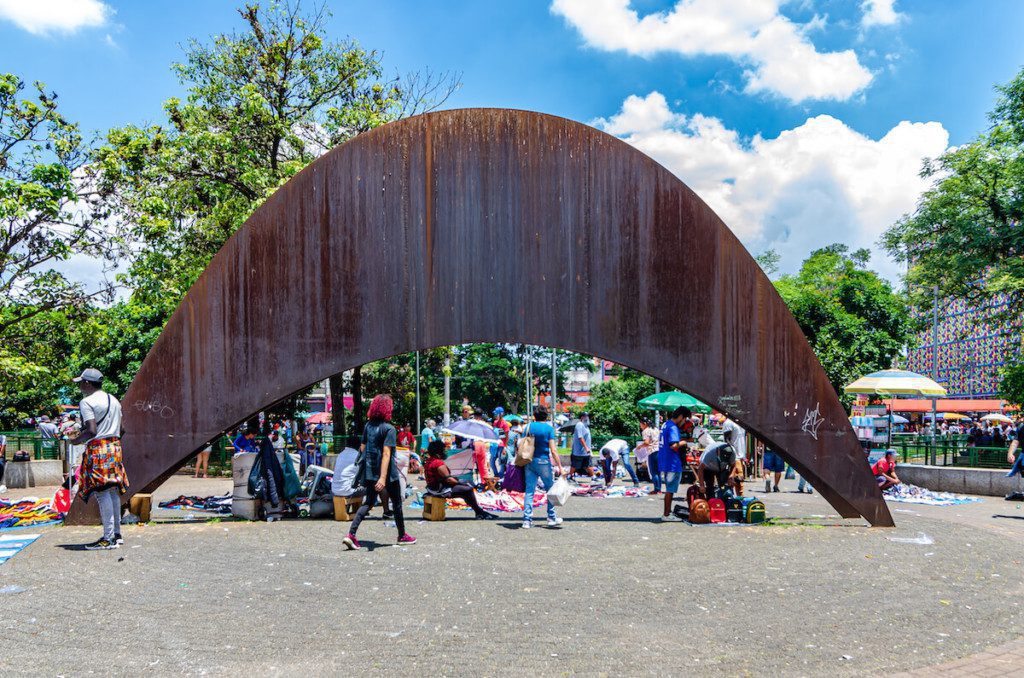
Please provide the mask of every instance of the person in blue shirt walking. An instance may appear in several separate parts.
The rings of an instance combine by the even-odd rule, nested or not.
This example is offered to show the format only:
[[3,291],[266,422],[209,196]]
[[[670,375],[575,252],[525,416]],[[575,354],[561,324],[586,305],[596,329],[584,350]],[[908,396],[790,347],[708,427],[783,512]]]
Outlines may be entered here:
[[[534,411],[535,421],[528,426],[524,434],[534,436],[534,456],[530,463],[524,467],[525,487],[523,517],[523,529],[532,528],[533,498],[539,478],[545,491],[549,490],[554,482],[552,463],[557,467],[559,476],[563,473],[561,462],[556,450],[554,429],[548,421],[548,413],[546,407],[538,406]],[[562,518],[556,516],[555,507],[548,499],[547,507],[548,527],[558,527],[563,523]]]
[[662,428],[657,463],[662,475],[664,494],[663,515],[661,519],[664,522],[676,520],[682,520],[672,513],[672,503],[674,494],[678,491],[683,471],[683,461],[686,450],[686,440],[692,430],[692,421],[689,427],[689,431],[684,430],[685,422],[690,422],[691,412],[687,407],[680,406],[673,411],[669,419]]

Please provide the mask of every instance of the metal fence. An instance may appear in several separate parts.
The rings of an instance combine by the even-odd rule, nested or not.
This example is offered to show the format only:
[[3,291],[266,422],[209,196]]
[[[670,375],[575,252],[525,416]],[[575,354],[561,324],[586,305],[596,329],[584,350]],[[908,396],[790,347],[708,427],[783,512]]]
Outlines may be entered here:
[[13,431],[9,432],[0,432],[6,439],[6,446],[5,459],[12,459],[16,452],[23,451],[29,452],[33,460],[56,459],[62,459],[62,440],[53,438],[43,438],[37,431]]
[[1007,459],[1008,447],[981,447],[969,446],[965,437],[937,438],[933,444],[929,436],[900,436],[893,439],[891,447],[896,450],[899,460],[906,463],[961,467],[992,468],[1008,468],[1012,465]]

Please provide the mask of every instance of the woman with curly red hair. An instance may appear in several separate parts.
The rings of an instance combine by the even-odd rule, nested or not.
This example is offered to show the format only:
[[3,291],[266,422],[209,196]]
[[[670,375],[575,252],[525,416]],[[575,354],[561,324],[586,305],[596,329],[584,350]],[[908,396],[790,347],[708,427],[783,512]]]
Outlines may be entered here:
[[380,394],[374,397],[367,413],[368,419],[362,435],[356,478],[367,489],[364,502],[357,512],[352,522],[350,531],[343,541],[347,549],[354,550],[361,548],[356,537],[360,524],[385,490],[392,503],[399,544],[413,544],[417,540],[406,532],[402,506],[403,499],[398,466],[394,459],[397,434],[395,427],[390,423],[393,410],[393,401],[389,395]]

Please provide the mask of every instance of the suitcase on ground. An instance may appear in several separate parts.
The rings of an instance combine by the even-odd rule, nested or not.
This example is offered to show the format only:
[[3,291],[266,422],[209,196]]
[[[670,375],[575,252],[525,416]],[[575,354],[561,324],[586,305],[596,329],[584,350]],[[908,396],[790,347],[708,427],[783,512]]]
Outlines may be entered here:
[[686,497],[688,505],[692,505],[694,499],[703,499],[705,498],[698,485],[695,484],[690,486],[687,490]]
[[720,499],[715,498],[708,500],[709,512],[709,518],[711,523],[722,523],[726,522],[726,510],[725,503]]
[[704,499],[695,498],[690,505],[689,516],[689,522],[696,524],[706,524],[710,522],[710,510],[708,501]]
[[744,508],[745,512],[744,518],[746,523],[754,524],[764,522],[766,518],[765,506],[763,502],[752,497],[749,502],[745,502]]

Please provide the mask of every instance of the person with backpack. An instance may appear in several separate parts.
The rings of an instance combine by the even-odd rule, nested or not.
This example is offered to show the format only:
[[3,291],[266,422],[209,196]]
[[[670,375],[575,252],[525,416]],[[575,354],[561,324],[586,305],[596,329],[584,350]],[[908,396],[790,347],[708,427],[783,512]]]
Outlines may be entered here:
[[366,488],[365,500],[356,513],[349,532],[342,541],[349,550],[359,550],[361,546],[357,539],[358,529],[368,513],[373,509],[381,493],[385,491],[392,503],[394,519],[398,532],[397,544],[408,545],[416,543],[416,538],[406,532],[402,505],[403,497],[397,461],[394,457],[397,443],[397,432],[391,421],[393,410],[393,401],[390,395],[378,394],[372,401],[367,413],[368,421],[364,427],[361,442],[357,478]]
[[[559,476],[564,473],[555,443],[555,430],[548,421],[548,411],[544,406],[538,406],[534,411],[535,421],[528,426],[523,436],[533,436],[534,450],[532,460],[524,467],[525,487],[523,509],[523,529],[530,529],[533,525],[533,499],[538,479],[546,492],[554,485],[553,465],[557,467]],[[559,527],[563,521],[556,513],[554,505],[549,498],[547,504],[548,527]]]

